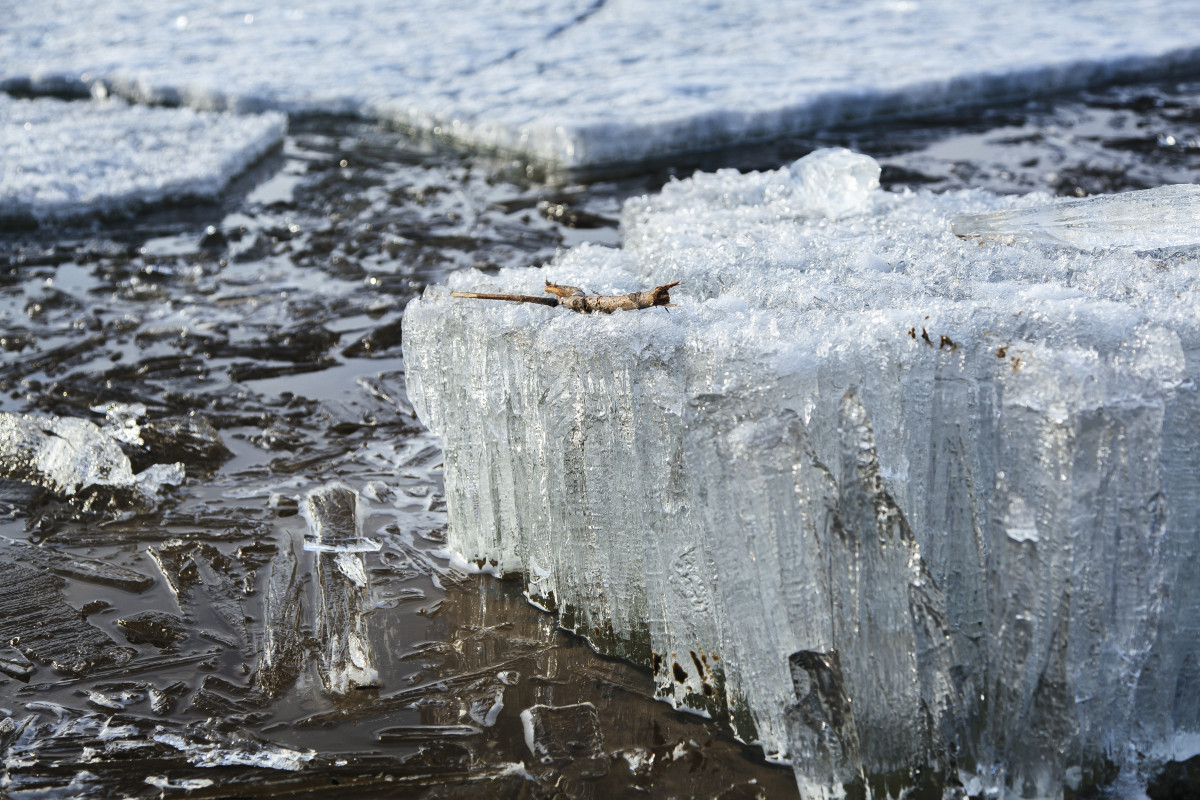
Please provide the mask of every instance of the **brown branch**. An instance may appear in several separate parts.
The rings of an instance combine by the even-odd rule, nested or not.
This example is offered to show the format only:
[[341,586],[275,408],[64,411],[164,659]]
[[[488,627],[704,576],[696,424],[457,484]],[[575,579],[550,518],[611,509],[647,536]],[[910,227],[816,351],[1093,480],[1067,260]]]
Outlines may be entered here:
[[547,280],[545,291],[555,297],[464,292],[452,292],[450,297],[499,300],[524,303],[537,303],[550,306],[561,306],[578,313],[611,313],[618,310],[635,310],[659,306],[677,307],[670,302],[669,290],[681,282],[677,281],[648,290],[621,295],[588,295],[578,287],[555,284]]
[[523,303],[534,303],[552,306],[558,306],[558,299],[538,296],[520,295],[497,294],[466,292],[455,291],[451,293],[451,297],[480,299],[499,300]]

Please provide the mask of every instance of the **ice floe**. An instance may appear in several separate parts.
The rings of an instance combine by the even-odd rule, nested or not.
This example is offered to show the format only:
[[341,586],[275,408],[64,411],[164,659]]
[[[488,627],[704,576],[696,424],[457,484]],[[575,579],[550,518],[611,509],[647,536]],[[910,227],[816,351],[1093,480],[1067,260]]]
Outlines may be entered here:
[[769,2],[645,3],[634,0],[510,0],[394,4],[376,0],[330,5],[309,0],[271,8],[231,3],[94,2],[86,5],[50,0],[14,10],[0,37],[0,87],[36,91],[101,89],[144,101],[216,109],[365,114],[457,139],[475,148],[498,148],[569,168],[633,162],[845,124],[987,104],[1118,80],[1172,74],[1195,66],[1200,57],[1200,19],[1186,3],[1152,0],[1134,6],[1109,0],[1087,4],[992,0],[969,8],[944,0],[917,3],[880,0],[847,6]]
[[287,121],[280,113],[245,115],[201,113],[185,108],[170,109],[131,105],[122,100],[66,101],[51,98],[19,99],[0,94],[0,227],[27,226],[91,216],[123,215],[167,203],[216,200],[232,180],[282,141]]

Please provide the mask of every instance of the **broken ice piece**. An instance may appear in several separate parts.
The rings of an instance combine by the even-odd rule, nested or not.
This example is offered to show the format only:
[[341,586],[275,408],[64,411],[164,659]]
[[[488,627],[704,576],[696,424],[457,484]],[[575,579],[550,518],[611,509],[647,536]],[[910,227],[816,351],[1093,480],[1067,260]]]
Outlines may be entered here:
[[0,477],[41,486],[60,497],[69,497],[89,486],[128,487],[134,485],[134,476],[128,460],[116,442],[87,420],[73,418],[43,417],[0,412]]
[[0,561],[0,608],[4,609],[4,637],[27,658],[48,662],[57,670],[74,675],[86,674],[99,668],[124,665],[133,657],[133,650],[119,646],[106,634],[82,618],[78,611],[66,603],[60,591],[61,579],[17,564]]
[[311,532],[305,541],[305,549],[316,551],[315,572],[317,584],[316,633],[321,645],[320,671],[327,691],[334,695],[342,695],[353,689],[378,686],[378,678],[366,622],[366,614],[371,608],[368,578],[360,554],[364,549],[378,550],[382,545],[360,536],[361,517],[357,494],[343,485],[335,483],[308,492],[304,507]]
[[176,681],[164,688],[153,686],[148,689],[151,702],[151,707],[154,713],[160,716],[164,716],[172,711],[177,700],[187,692],[189,687],[181,681]]
[[55,496],[94,511],[104,508],[123,510],[152,505],[162,486],[183,483],[182,465],[155,465],[135,476],[129,459],[122,450],[123,438],[131,435],[127,427],[101,429],[87,420],[64,417],[44,417],[0,412],[0,479],[40,487]]
[[181,610],[190,596],[191,587],[199,581],[199,573],[193,557],[194,545],[176,539],[165,542],[158,546],[147,547],[147,554],[158,567]]
[[176,732],[160,727],[151,735],[154,741],[179,751],[188,762],[198,767],[213,767],[237,765],[294,771],[303,769],[318,757],[314,750],[300,750],[242,735],[224,735],[203,731]]
[[179,461],[201,472],[211,472],[232,455],[214,426],[206,418],[194,416],[178,416],[149,421],[141,425],[140,434],[145,454],[130,456],[135,469],[143,468],[150,463],[163,460]]
[[1121,248],[1140,250],[1193,246],[1200,243],[1200,185],[1182,184],[1130,192],[959,216],[952,219],[952,231],[961,238],[997,239],[1004,241],[1025,241],[1075,247],[1080,249]]
[[0,672],[21,680],[27,680],[32,674],[35,668],[21,652],[12,646],[6,645],[0,647]]
[[144,611],[116,620],[116,624],[123,632],[127,640],[133,644],[149,643],[160,648],[169,647],[187,637],[184,620],[172,614],[158,611]]
[[304,541],[304,550],[322,552],[375,552],[381,550],[382,542],[361,535],[363,517],[357,492],[340,483],[331,483],[307,493],[302,512],[308,522],[310,530]]
[[186,476],[185,466],[180,462],[170,464],[162,463],[152,465],[140,472],[135,477],[136,484],[143,494],[149,498],[155,497],[163,486],[178,486],[182,484]]
[[12,557],[64,577],[113,587],[133,592],[142,592],[154,584],[154,579],[135,571],[105,561],[42,546],[36,546],[17,540],[9,540],[4,543],[12,550]]
[[301,590],[304,584],[299,569],[294,546],[290,543],[280,548],[271,563],[264,596],[263,629],[254,684],[268,697],[277,697],[294,683],[304,663],[305,650],[302,623],[304,616],[304,595]]
[[534,705],[521,712],[526,744],[533,756],[543,764],[561,767],[571,763],[585,765],[588,772],[594,776],[607,773],[607,761],[602,750],[603,738],[596,709],[591,702],[565,706]]

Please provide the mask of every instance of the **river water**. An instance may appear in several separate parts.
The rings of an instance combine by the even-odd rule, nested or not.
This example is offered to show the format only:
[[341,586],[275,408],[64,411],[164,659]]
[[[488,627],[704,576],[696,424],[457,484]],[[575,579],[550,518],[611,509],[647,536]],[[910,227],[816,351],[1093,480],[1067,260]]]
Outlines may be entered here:
[[[149,504],[63,502],[24,484],[0,480],[0,620],[29,660],[0,651],[0,751],[6,761],[0,796],[96,797],[341,795],[428,797],[791,797],[797,794],[791,773],[709,721],[655,701],[650,673],[597,654],[523,599],[517,583],[458,572],[448,562],[438,445],[414,417],[403,392],[402,315],[406,301],[453,270],[540,264],[581,241],[617,244],[620,203],[696,168],[773,168],[820,146],[844,145],[880,158],[886,190],[983,188],[1077,196],[1194,181],[1200,168],[1200,82],[1125,87],[992,110],[969,122],[947,120],[827,134],[728,151],[621,175],[544,176],[515,162],[464,154],[363,121],[332,118],[296,120],[284,144],[212,206],[175,208],[68,229],[2,233],[0,247],[0,411],[75,417],[168,430],[148,445],[147,463],[183,461],[188,478]],[[322,676],[323,554],[306,547],[306,493],[331,483],[359,493],[363,536],[379,546],[358,554],[367,578],[362,619],[378,681],[344,694],[331,694]],[[288,664],[265,669],[261,653],[282,641]],[[129,571],[110,575],[95,560]]]

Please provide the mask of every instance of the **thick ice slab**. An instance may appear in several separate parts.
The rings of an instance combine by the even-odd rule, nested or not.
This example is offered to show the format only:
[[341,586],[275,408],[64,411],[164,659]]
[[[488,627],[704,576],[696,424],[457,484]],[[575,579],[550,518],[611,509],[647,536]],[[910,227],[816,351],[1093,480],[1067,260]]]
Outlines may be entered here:
[[[969,781],[1017,796],[1052,796],[1114,764],[1133,774],[1188,751],[1200,727],[1194,670],[1200,650],[1196,552],[1200,545],[1197,366],[1200,338],[1200,276],[1195,248],[1156,249],[1151,235],[1134,248],[1084,249],[1010,237],[980,241],[956,237],[951,221],[963,215],[1030,209],[1056,214],[1051,197],[1004,198],[980,192],[890,195],[877,189],[878,165],[846,151],[824,151],[772,173],[699,175],[624,206],[622,250],[578,247],[544,269],[459,274],[409,305],[404,320],[409,395],[421,419],[443,439],[451,545],[480,567],[524,573],[528,595],[605,650],[650,664],[660,697],[730,719],[741,736],[792,762],[806,796],[836,796],[843,784],[870,782],[877,794],[915,780]],[[590,316],[537,306],[450,299],[448,289],[537,293],[546,279],[613,294],[677,280],[675,308]],[[1068,206],[1071,215],[1111,217],[1120,200]],[[1184,213],[1178,190],[1158,191]]]
[[880,0],[849,6],[769,2],[645,3],[634,0],[492,0],[487,3],[362,0],[346,7],[307,0],[276,9],[229,3],[90,2],[51,1],[15,10],[0,36],[0,87],[84,88],[97,81],[129,98],[221,109],[371,114],[484,147],[499,147],[567,167],[629,162],[884,117],[923,114],[968,103],[985,103],[1193,67],[1200,58],[1200,20],[1178,1],[1152,0],[1132,8],[1115,0],[1087,4],[992,1],[966,9],[947,0],[917,3]]
[[132,106],[121,100],[65,102],[53,99],[21,100],[0,94],[0,226],[22,225],[97,215],[118,215],[163,203],[215,200],[231,180],[281,142],[287,125],[283,116],[275,113],[247,115],[198,113],[190,109],[172,109]]

